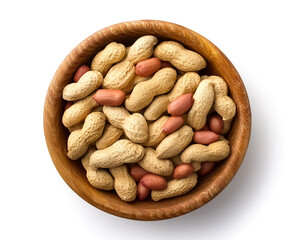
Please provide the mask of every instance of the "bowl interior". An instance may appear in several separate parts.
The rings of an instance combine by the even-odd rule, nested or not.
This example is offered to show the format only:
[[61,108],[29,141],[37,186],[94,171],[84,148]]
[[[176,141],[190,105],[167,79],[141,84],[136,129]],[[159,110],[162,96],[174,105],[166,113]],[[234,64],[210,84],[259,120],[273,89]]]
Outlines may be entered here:
[[[187,213],[205,204],[217,195],[231,180],[237,171],[244,157],[248,144],[250,135],[251,119],[249,100],[243,82],[233,65],[217,47],[205,38],[193,31],[181,26],[167,22],[146,20],[117,24],[103,29],[88,37],[69,53],[57,70],[51,82],[46,96],[44,110],[44,128],[47,145],[52,159],[57,170],[68,185],[82,198],[99,209],[115,215],[127,218],[142,220],[154,220],[170,218]],[[89,64],[97,52],[101,50],[109,43],[115,41],[129,46],[139,37],[148,34],[155,35],[160,40],[174,40],[195,51],[202,55],[207,61],[208,66],[203,73],[210,75],[218,75],[225,79],[229,87],[229,94],[233,99],[237,107],[237,114],[233,121],[232,127],[227,137],[230,142],[231,152],[228,158],[219,164],[211,174],[201,179],[193,190],[183,196],[168,199],[157,202],[150,201],[126,203],[120,200],[115,192],[109,192],[96,189],[89,184],[80,161],[72,161],[66,156],[67,140],[69,132],[62,124],[62,117],[64,106],[64,102],[62,98],[62,90],[72,79],[74,73],[81,64]]]

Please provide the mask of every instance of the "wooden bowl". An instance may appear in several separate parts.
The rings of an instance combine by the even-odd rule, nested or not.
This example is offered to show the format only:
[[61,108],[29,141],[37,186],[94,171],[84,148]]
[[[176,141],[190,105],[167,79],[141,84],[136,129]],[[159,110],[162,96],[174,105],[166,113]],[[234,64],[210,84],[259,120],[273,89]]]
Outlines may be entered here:
[[[83,41],[69,53],[57,70],[52,79],[46,96],[44,108],[44,129],[46,141],[50,155],[56,168],[66,183],[82,198],[94,206],[106,212],[125,218],[140,220],[157,220],[175,217],[189,212],[202,206],[211,200],[224,189],[234,176],[242,163],[249,142],[251,126],[251,115],[249,101],[244,85],[236,69],[224,54],[211,42],[197,33],[184,27],[168,22],[149,20],[142,20],[117,24],[98,31]],[[208,65],[205,71],[206,74],[218,75],[224,78],[229,86],[229,93],[237,107],[237,113],[230,132],[227,137],[230,142],[231,152],[228,158],[219,164],[211,174],[201,179],[193,190],[183,196],[168,199],[157,202],[149,201],[141,202],[137,200],[131,203],[122,202],[114,191],[110,192],[96,189],[88,183],[85,172],[80,162],[70,160],[66,155],[68,131],[62,124],[62,115],[64,111],[64,102],[62,98],[62,90],[72,79],[74,73],[81,64],[90,64],[92,58],[109,43],[115,41],[128,45],[133,43],[138,37],[149,34],[154,35],[160,40],[173,40],[182,44],[186,47],[199,53],[207,60]]]

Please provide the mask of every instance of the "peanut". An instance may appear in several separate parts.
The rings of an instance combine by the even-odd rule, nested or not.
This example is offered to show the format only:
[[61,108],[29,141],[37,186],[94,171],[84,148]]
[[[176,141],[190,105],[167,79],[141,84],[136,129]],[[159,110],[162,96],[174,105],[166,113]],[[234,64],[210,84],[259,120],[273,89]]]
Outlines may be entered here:
[[174,179],[170,181],[168,181],[166,190],[160,191],[152,191],[151,194],[152,200],[157,201],[167,198],[178,196],[182,195],[190,191],[197,183],[197,175],[198,174],[194,173],[189,176],[184,178],[178,179]]
[[166,137],[157,147],[156,149],[156,153],[158,158],[169,158],[174,156],[182,152],[192,140],[194,134],[192,128],[186,125],[185,125],[180,128],[180,129]]
[[183,163],[183,164],[178,165],[174,170],[173,174],[173,178],[176,179],[177,179],[189,176],[190,175],[195,171],[195,169],[192,164]]
[[78,101],[65,111],[62,118],[62,122],[64,126],[68,128],[73,126],[83,121],[91,111],[94,107],[98,106],[98,103],[91,97],[95,94],[92,94],[87,97]]
[[93,169],[102,168],[111,168],[119,166],[125,163],[133,163],[137,162],[143,158],[145,151],[141,145],[133,143],[131,141],[124,139],[119,140],[111,146],[104,149],[95,151],[91,156],[90,161],[90,165]]
[[194,71],[198,71],[206,67],[206,62],[204,58],[199,54],[193,51],[186,49],[180,44],[176,42],[172,41],[163,41],[165,42],[162,42],[155,48],[154,52],[154,56],[164,61],[168,61],[174,66],[178,69],[185,72]]
[[183,117],[181,116],[172,116],[167,120],[163,126],[162,131],[164,133],[169,134],[177,130],[183,125],[184,121]]
[[152,173],[163,176],[170,176],[172,173],[174,168],[173,164],[170,160],[166,159],[161,159],[157,158],[155,150],[151,148],[145,148],[145,152],[144,156],[138,163],[142,168],[151,173]]
[[151,35],[145,35],[147,36],[143,36],[137,39],[134,44],[130,47],[128,51],[126,60],[127,60],[133,63],[134,64],[136,64],[141,61],[150,58],[153,53],[153,48],[157,43],[158,41],[156,37]]
[[183,94],[192,93],[196,90],[200,82],[200,77],[197,73],[191,72],[189,72],[180,77],[169,94],[164,95],[156,97],[148,107],[144,113],[145,118],[150,121],[156,120],[157,119],[167,110],[168,106],[168,104]]
[[114,187],[116,192],[120,198],[124,201],[130,202],[134,200],[135,200],[137,193],[137,186],[135,181],[130,175],[127,169],[126,165],[116,167],[112,168],[109,169],[111,173],[114,178]]
[[214,114],[210,116],[208,122],[210,130],[218,134],[222,134],[221,133],[224,127],[224,123],[221,116],[217,114]]
[[204,176],[206,175],[214,169],[215,165],[215,163],[213,162],[202,162],[201,165],[201,169],[197,172],[199,176]]
[[220,136],[214,132],[210,131],[195,131],[193,139],[194,142],[198,144],[205,144],[207,145],[217,141],[217,139],[218,141]]
[[78,82],[81,77],[87,72],[91,70],[90,69],[87,65],[83,65],[79,67],[74,75],[73,80],[75,81],[73,82]]
[[149,173],[149,172],[144,169],[141,167],[137,165],[132,167],[131,166],[130,173],[132,177],[133,177],[136,182],[139,182],[143,176]]
[[205,80],[213,85],[213,87],[215,94],[214,104],[213,105],[216,112],[221,116],[222,116],[223,120],[227,120],[231,119],[235,116],[236,112],[236,106],[233,100],[227,95],[228,93],[228,88],[227,84],[224,80],[223,78],[216,76],[211,76],[205,79]]
[[89,148],[86,154],[82,157],[81,161],[84,168],[86,169],[87,173],[86,175],[88,180],[90,184],[96,188],[103,190],[113,190],[114,188],[114,181],[112,177],[109,172],[104,169],[100,169],[94,170],[90,167],[89,162],[90,157],[95,150],[95,148]]
[[115,142],[119,140],[119,139],[123,133],[123,130],[119,128],[114,127],[113,125],[107,124],[104,129],[102,136],[96,141],[96,148],[100,150],[108,147],[115,143]]
[[104,77],[106,74],[113,64],[118,62],[124,57],[125,53],[126,50],[124,45],[119,43],[113,42],[111,42],[102,50],[96,54],[92,61],[91,65],[91,69],[94,70],[99,71]]
[[168,113],[174,116],[178,116],[182,115],[190,109],[194,102],[193,95],[192,93],[188,93],[188,94],[181,95],[181,96],[177,98],[168,105]]
[[221,140],[215,142],[208,145],[208,146],[200,144],[195,144],[191,145],[184,150],[181,155],[181,160],[185,163],[189,163],[193,161],[199,162],[210,161],[219,161],[224,159],[228,156],[230,152],[230,148],[227,141]]
[[103,81],[103,77],[100,72],[96,71],[88,71],[81,77],[77,83],[72,83],[67,85],[63,90],[63,99],[67,100],[68,101],[75,101],[83,98],[87,96],[95,90],[101,85]]
[[101,135],[103,131],[105,123],[106,118],[104,114],[99,112],[93,112],[86,117],[84,124],[81,130],[77,130],[72,132],[68,138],[68,150],[67,154],[70,159],[75,160],[82,156],[87,150],[89,145],[97,140]]
[[153,74],[161,68],[161,61],[157,58],[150,58],[146,60],[144,60],[140,62],[136,65],[136,75],[143,77],[147,77],[152,75]]
[[145,187],[151,190],[164,190],[167,186],[167,182],[165,178],[161,176],[156,175],[151,173],[148,174],[142,177],[142,179],[140,181],[141,184]]
[[130,96],[126,99],[125,103],[125,107],[130,111],[135,112],[140,110],[149,105],[155,96],[168,92],[173,86],[176,80],[176,71],[171,68],[164,68],[155,73],[155,74],[151,79],[137,84],[134,88]]
[[187,120],[190,126],[196,130],[201,130],[199,129],[203,128],[206,123],[206,122],[207,115],[209,111],[210,110],[214,100],[214,92],[212,84],[211,84],[205,80],[202,80],[199,85],[194,95],[193,94],[194,103],[188,114]]
[[137,196],[140,201],[144,201],[149,195],[150,193],[150,189],[149,189],[145,187],[139,182],[137,185]]
[[158,145],[167,135],[166,133],[162,131],[164,124],[168,121],[169,117],[166,116],[162,116],[157,120],[156,121],[149,124],[148,128],[149,132],[149,136],[147,141],[141,144],[144,146],[151,147],[157,147]]
[[[180,158],[180,155],[177,155],[173,157],[172,156],[171,160],[176,168],[178,166],[182,164],[183,164],[183,163]],[[194,167],[194,170],[195,172],[200,170],[201,166],[201,163],[199,162],[193,162],[189,163]]]
[[148,138],[148,126],[146,121],[143,116],[139,113],[135,113],[131,115],[129,113],[124,107],[120,107],[104,106],[103,109],[104,113],[106,116],[109,122],[116,127],[119,128],[123,129],[126,135],[130,140],[134,142],[139,143],[145,142]]
[[153,52],[153,47],[157,42],[157,38],[149,35],[150,36],[144,36],[139,38],[129,49],[125,58],[122,62],[116,64],[108,71],[106,76],[103,82],[103,88],[110,89],[118,89],[122,90],[126,92],[130,90],[134,79],[135,73],[135,68],[134,64],[135,64],[150,57]]
[[96,91],[97,92],[93,95],[93,99],[98,103],[101,105],[115,106],[119,106],[120,105],[124,102],[125,98],[125,92],[121,90],[105,89],[100,89]]
[[132,85],[135,74],[135,66],[129,61],[124,61],[119,63],[118,63],[111,68],[108,72],[103,82],[103,88],[108,89],[117,89],[122,90],[126,92],[131,86]]

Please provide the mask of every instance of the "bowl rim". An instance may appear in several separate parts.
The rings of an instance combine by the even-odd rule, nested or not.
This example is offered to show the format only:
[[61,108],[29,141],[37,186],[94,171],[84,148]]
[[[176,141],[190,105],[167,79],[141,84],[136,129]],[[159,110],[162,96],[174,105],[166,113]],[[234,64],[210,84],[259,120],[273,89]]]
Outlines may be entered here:
[[[73,49],[62,62],[53,77],[48,88],[45,100],[44,107],[43,121],[45,138],[49,153],[54,164],[60,175],[63,179],[74,192],[90,204],[108,213],[121,217],[137,220],[160,220],[174,217],[182,215],[192,211],[206,204],[215,197],[228,185],[235,175],[241,165],[248,147],[251,131],[251,111],[248,96],[243,81],[235,68],[231,62],[220,49],[207,39],[194,31],[177,24],[169,22],[157,20],[138,20],[134,21],[123,22],[106,27],[94,33],[84,40]],[[234,159],[231,166],[226,166],[221,170],[219,175],[215,179],[208,190],[199,192],[197,197],[193,199],[185,199],[185,204],[177,203],[177,208],[167,208],[157,209],[154,214],[150,211],[134,212],[125,210],[125,208],[119,209],[115,209],[112,205],[102,204],[97,199],[93,199],[91,194],[86,193],[76,186],[76,184],[71,182],[68,176],[67,170],[63,169],[59,157],[55,155],[54,143],[50,139],[54,137],[53,133],[49,128],[58,126],[50,123],[49,119],[52,113],[49,106],[52,106],[54,99],[60,97],[55,92],[55,87],[59,92],[65,85],[57,86],[61,80],[59,74],[66,69],[68,74],[72,76],[73,72],[68,66],[80,56],[86,58],[80,48],[91,48],[91,41],[99,39],[108,39],[108,34],[113,34],[119,29],[124,29],[123,31],[129,27],[138,28],[142,27],[145,28],[151,26],[170,29],[177,31],[193,39],[197,38],[203,44],[208,45],[215,49],[232,71],[232,75],[236,78],[237,88],[240,92],[244,103],[236,107],[241,110],[241,115],[237,124],[239,132],[237,137],[241,137],[242,142],[239,150],[231,153],[227,160],[233,155]]]

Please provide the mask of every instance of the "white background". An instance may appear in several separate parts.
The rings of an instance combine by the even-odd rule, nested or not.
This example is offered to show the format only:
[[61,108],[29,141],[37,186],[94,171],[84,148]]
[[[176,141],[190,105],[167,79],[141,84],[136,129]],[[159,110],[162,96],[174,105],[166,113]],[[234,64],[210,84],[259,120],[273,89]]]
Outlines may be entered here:
[[[164,0],[146,1],[0,1],[0,51],[1,157],[0,239],[7,239],[181,239],[195,238],[200,239],[282,239],[308,239],[307,229],[308,200],[307,195],[308,171],[307,142],[307,114],[308,24],[307,1],[168,1]],[[236,176],[224,191],[204,207],[183,216],[168,220],[152,222],[143,222],[123,219],[103,212],[90,205],[74,193],[61,178],[50,159],[43,134],[43,107],[45,95],[52,76],[63,59],[76,45],[95,31],[116,23],[140,19],[155,19],[178,23],[202,34],[218,46],[231,60],[239,72],[246,86],[251,104],[253,124],[250,145],[244,161]]]

